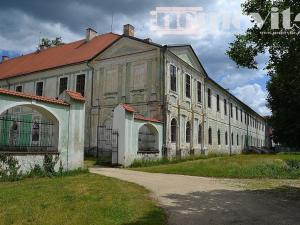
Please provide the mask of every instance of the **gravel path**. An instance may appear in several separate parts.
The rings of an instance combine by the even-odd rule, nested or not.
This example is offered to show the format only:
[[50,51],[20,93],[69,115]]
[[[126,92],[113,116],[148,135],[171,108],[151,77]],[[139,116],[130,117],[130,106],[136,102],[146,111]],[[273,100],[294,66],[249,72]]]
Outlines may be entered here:
[[152,197],[159,202],[160,206],[166,210],[168,217],[169,225],[213,225],[242,224],[257,225],[261,224],[268,225],[300,224],[300,198],[294,198],[284,197],[278,192],[271,192],[265,191],[261,192],[255,191],[245,190],[233,184],[239,182],[239,180],[219,179],[168,174],[150,173],[112,168],[91,168],[90,172],[120,179],[138,184],[147,188],[152,192]]

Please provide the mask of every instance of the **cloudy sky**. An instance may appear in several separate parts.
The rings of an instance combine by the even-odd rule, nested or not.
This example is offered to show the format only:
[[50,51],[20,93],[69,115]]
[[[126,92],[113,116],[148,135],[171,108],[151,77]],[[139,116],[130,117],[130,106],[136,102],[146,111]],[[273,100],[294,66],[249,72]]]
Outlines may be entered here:
[[[122,25],[129,23],[135,26],[135,36],[142,38],[151,37],[152,41],[162,44],[191,44],[209,75],[225,88],[229,89],[233,94],[246,103],[262,115],[266,115],[270,113],[266,106],[266,82],[268,78],[264,69],[267,56],[261,56],[257,59],[260,65],[259,70],[251,70],[238,68],[225,54],[228,45],[234,38],[234,34],[241,33],[250,25],[249,18],[241,15],[240,0],[183,0],[111,0],[107,1],[91,0],[53,0],[49,1],[39,0],[11,0],[1,2],[0,13],[0,55],[14,56],[27,53],[35,50],[41,37],[53,38],[61,37],[65,43],[83,38],[87,27],[92,27],[100,33],[110,32],[113,13],[113,32],[122,34]],[[155,11],[156,7],[201,7],[201,17],[197,18],[196,28],[197,32],[188,35],[172,34],[167,35],[153,30],[153,22],[154,16],[149,13]],[[229,26],[224,26],[225,21],[235,21]]]

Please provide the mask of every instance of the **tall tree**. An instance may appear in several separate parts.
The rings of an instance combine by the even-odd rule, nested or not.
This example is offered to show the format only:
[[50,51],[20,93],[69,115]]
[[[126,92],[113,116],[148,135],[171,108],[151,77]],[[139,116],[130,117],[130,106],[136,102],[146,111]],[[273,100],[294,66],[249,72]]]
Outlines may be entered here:
[[[270,78],[267,84],[268,96],[268,105],[272,112],[270,122],[273,129],[273,137],[274,141],[290,147],[300,147],[300,22],[300,0],[281,0],[277,1],[265,0],[247,0],[242,6],[243,14],[252,16],[251,22],[252,26],[246,30],[245,34],[236,35],[235,41],[231,43],[227,53],[230,58],[235,61],[238,66],[245,67],[252,69],[257,69],[257,64],[256,57],[260,54],[268,53],[269,59],[265,69],[267,69]],[[260,19],[265,20],[263,25],[257,23]],[[276,20],[277,15],[279,19],[278,24]],[[288,19],[288,14],[290,17],[290,22]],[[291,15],[289,14],[290,9]]]

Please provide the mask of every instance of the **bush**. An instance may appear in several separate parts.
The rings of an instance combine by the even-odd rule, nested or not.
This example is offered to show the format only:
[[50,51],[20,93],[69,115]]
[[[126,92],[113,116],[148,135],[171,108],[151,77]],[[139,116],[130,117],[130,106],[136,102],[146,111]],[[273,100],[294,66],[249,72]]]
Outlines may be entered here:
[[54,157],[51,155],[46,154],[44,157],[43,166],[44,171],[46,176],[51,177],[56,175],[55,167],[58,161],[59,157],[57,156]]
[[2,154],[0,154],[0,181],[16,181],[22,179],[23,175],[21,169],[20,171],[20,166],[18,162],[13,156]]
[[37,164],[35,164],[33,168],[29,172],[24,174],[20,169],[20,166],[17,159],[16,160],[13,156],[9,156],[4,154],[0,154],[0,181],[16,181],[21,180],[25,178],[36,177],[55,177],[68,176],[72,176],[88,172],[88,169],[82,169],[80,168],[75,170],[67,171],[63,171],[63,166],[61,160],[60,163],[59,168],[57,172],[55,171],[55,167],[59,159],[58,156],[54,157],[51,155],[45,155],[42,166]]
[[286,165],[291,169],[293,169],[300,170],[300,161],[296,160],[285,160]]

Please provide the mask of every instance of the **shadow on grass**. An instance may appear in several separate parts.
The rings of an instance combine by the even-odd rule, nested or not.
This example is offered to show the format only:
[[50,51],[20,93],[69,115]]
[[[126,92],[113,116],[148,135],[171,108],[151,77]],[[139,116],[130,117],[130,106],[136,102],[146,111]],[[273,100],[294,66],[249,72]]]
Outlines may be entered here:
[[139,220],[128,223],[122,224],[125,225],[167,225],[167,217],[161,208],[157,208],[150,211],[150,212],[143,217],[138,219]]
[[299,211],[300,207],[300,188],[285,186],[272,189],[235,191],[225,190],[218,190],[206,192],[195,192],[184,195],[178,194],[174,194],[163,196],[169,200],[170,204],[164,207],[167,211],[170,224],[184,224],[188,225],[193,224],[217,224],[223,225],[232,224],[255,225],[259,224],[270,225],[284,224],[295,225],[300,223],[300,215]]

